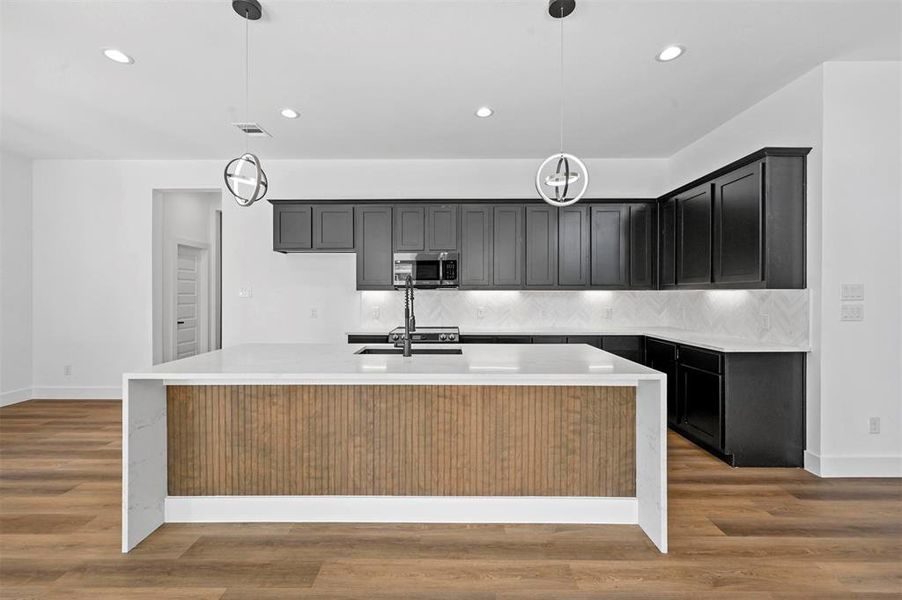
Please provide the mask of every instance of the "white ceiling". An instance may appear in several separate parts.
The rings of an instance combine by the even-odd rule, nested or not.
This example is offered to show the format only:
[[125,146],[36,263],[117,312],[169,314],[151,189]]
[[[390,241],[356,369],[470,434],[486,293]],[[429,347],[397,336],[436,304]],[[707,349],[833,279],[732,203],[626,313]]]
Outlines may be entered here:
[[[546,0],[416,1],[332,0],[262,0],[265,19],[251,23],[251,117],[274,135],[251,143],[266,158],[343,158],[542,157],[558,148],[558,22],[547,15]],[[226,158],[243,148],[242,135],[229,124],[244,119],[243,50],[244,21],[234,14],[228,0],[2,1],[2,97],[0,132],[3,147],[38,158]],[[566,147],[582,157],[666,157],[823,61],[900,59],[900,1],[627,1],[579,0],[574,14],[566,20]],[[664,65],[652,57],[669,42],[687,46],[684,57]],[[137,58],[133,66],[118,65],[101,56],[103,47],[117,47]],[[479,105],[493,106],[496,116],[482,120],[472,116]],[[302,118],[292,121],[279,116],[280,107],[299,109]]]

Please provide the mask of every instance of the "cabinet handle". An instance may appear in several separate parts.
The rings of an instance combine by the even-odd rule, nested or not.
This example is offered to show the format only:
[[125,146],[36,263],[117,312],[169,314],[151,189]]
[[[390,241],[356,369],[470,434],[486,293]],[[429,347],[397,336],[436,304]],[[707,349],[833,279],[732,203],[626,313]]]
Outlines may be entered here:
[[178,322],[177,320],[177,325],[180,325],[185,324],[185,321],[181,320],[179,320]]

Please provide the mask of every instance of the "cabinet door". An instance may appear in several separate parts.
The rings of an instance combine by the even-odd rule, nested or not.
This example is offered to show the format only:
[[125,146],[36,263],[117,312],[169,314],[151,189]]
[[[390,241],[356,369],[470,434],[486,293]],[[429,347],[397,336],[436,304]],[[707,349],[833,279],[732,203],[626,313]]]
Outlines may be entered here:
[[546,206],[526,206],[526,286],[539,286],[549,287],[557,285],[558,219],[557,207]]
[[672,426],[677,424],[680,419],[678,409],[677,360],[677,346],[671,343],[657,340],[646,340],[646,366],[665,374],[667,378],[666,386],[667,400],[667,416],[668,424]]
[[584,287],[588,285],[590,280],[590,233],[589,212],[587,206],[572,206],[559,209],[558,224],[558,277],[560,286]]
[[277,251],[286,252],[298,250],[307,250],[312,249],[312,207],[309,205],[273,204],[273,249]]
[[428,251],[439,251],[456,250],[458,246],[457,232],[458,214],[457,205],[433,205],[427,207],[426,224],[426,246]]
[[644,362],[644,338],[641,336],[603,336],[602,341],[602,349],[620,357],[640,364]]
[[335,205],[333,206],[313,206],[313,249],[354,250],[354,207],[350,205]]
[[627,262],[628,242],[628,207],[623,205],[597,205],[591,207],[591,283],[593,287],[614,288],[625,288],[628,284]]
[[489,287],[492,282],[492,207],[485,205],[463,205],[460,209],[460,227],[461,237],[460,260],[460,287]]
[[680,385],[679,396],[682,405],[681,426],[688,434],[716,449],[722,449],[722,379],[720,375],[685,365],[680,363],[678,367]]
[[677,259],[676,264],[677,270],[676,285],[711,283],[712,235],[711,226],[712,214],[711,189],[709,183],[676,197],[677,234],[676,239]]
[[653,234],[655,219],[653,210],[654,206],[649,204],[629,205],[629,224],[630,228],[629,241],[629,263],[630,267],[629,282],[630,288],[637,289],[651,289],[654,284],[654,258],[655,238]]
[[394,213],[394,250],[401,252],[416,252],[425,250],[425,210],[423,206],[415,206],[398,204],[395,208]]
[[658,260],[660,265],[659,278],[660,287],[672,286],[676,284],[676,249],[675,245],[676,233],[676,200],[672,198],[662,202],[659,207],[659,216],[660,228]]
[[493,286],[502,287],[520,287],[523,283],[524,238],[523,233],[524,209],[523,205],[503,205],[494,207],[493,222],[493,254],[492,277]]
[[357,210],[356,218],[357,250],[357,289],[392,288],[392,206],[359,206]]
[[741,283],[757,283],[763,281],[763,196],[760,163],[755,163],[718,179],[714,183],[714,282]]

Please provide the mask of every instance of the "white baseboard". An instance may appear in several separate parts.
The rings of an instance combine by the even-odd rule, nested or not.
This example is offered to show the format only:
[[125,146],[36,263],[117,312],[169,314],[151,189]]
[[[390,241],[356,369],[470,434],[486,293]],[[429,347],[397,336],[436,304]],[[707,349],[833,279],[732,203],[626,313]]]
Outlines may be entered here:
[[75,400],[88,399],[121,400],[122,394],[122,388],[114,386],[85,386],[79,387],[57,386],[37,386],[33,388],[32,397],[35,399],[71,399]]
[[165,522],[180,523],[204,522],[363,522],[406,523],[571,523],[594,524],[638,524],[638,503],[635,497],[490,497],[332,496],[169,496],[164,500]]
[[0,394],[0,407],[6,406],[26,401],[32,399],[33,393],[33,388],[28,387],[1,393]]
[[804,457],[805,469],[820,477],[827,478],[854,477],[890,478],[897,478],[902,477],[902,456],[883,455],[857,456],[822,456],[806,451]]

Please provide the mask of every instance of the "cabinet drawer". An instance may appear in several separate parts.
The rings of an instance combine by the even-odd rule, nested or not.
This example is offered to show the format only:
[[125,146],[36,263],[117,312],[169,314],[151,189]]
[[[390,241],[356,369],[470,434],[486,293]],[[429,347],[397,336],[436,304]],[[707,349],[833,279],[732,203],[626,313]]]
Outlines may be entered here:
[[669,360],[674,361],[677,357],[677,345],[673,343],[652,339],[647,339],[646,344],[646,353],[648,358],[654,357],[659,360]]
[[562,336],[539,335],[541,336],[533,336],[532,341],[537,344],[563,344],[567,343],[567,337]]
[[491,344],[495,343],[495,337],[487,335],[460,335],[460,343],[465,344]]
[[679,360],[681,364],[695,368],[719,374],[723,372],[723,363],[721,354],[714,352],[691,347],[681,346],[679,352]]
[[602,348],[602,341],[600,336],[567,336],[567,343],[572,344],[587,344],[594,347],[598,348]]
[[495,336],[495,343],[502,344],[530,344],[534,342],[531,336],[522,336],[515,335],[511,336]]

